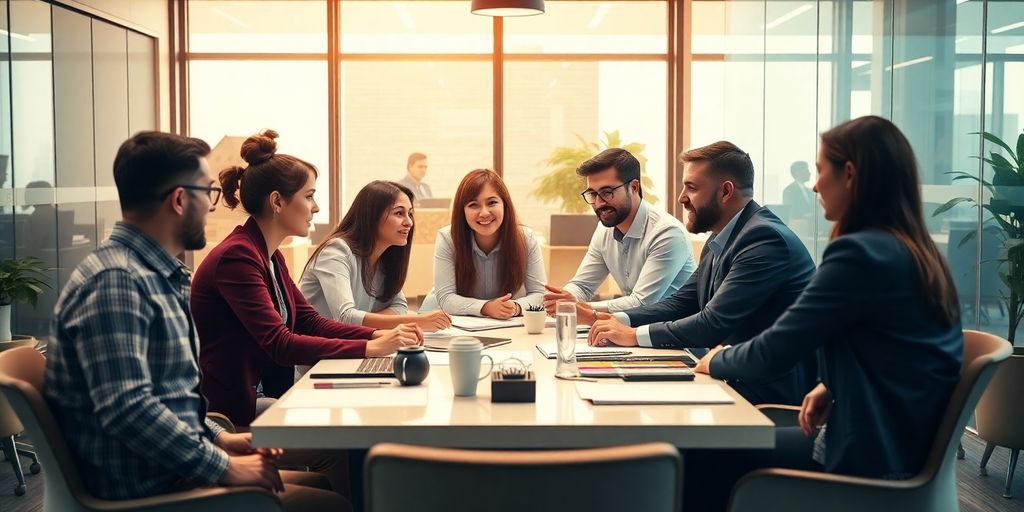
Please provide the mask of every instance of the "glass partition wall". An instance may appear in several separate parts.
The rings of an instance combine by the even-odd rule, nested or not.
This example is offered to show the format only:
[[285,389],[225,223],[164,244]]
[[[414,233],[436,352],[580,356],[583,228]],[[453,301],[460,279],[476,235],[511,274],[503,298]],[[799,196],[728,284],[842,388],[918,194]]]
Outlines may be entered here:
[[[941,0],[733,1],[693,1],[691,142],[696,145],[727,137],[749,151],[759,172],[758,199],[772,206],[804,240],[811,252],[820,258],[830,231],[815,200],[807,212],[785,192],[814,184],[800,170],[806,162],[813,171],[818,134],[837,123],[870,113],[892,119],[910,139],[919,161],[926,220],[934,240],[948,258],[963,306],[964,325],[1006,336],[1015,313],[1008,310],[1011,284],[1022,286],[1021,272],[1011,272],[1005,258],[1019,225],[1017,216],[993,215],[993,193],[977,180],[993,183],[994,169],[978,155],[1010,157],[1004,149],[983,139],[980,132],[989,131],[1015,149],[1022,130],[1020,93],[1024,55],[1024,1]],[[996,212],[1001,199],[1011,207],[1021,207],[1014,183],[997,181]],[[954,198],[966,198],[949,209],[941,207]]]

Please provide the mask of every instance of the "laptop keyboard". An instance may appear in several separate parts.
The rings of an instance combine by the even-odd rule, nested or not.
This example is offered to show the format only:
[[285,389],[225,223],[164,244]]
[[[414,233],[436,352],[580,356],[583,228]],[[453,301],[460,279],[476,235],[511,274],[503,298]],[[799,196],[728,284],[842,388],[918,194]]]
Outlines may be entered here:
[[365,358],[356,370],[356,374],[393,374],[394,370],[394,356],[387,356],[385,357],[373,357]]

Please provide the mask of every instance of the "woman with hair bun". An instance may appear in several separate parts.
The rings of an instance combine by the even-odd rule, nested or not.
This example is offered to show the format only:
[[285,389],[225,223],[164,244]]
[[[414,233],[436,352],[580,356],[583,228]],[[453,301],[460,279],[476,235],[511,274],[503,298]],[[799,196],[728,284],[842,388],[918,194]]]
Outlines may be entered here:
[[[358,358],[389,355],[402,346],[422,344],[422,331],[414,324],[401,324],[392,329],[380,330],[338,322],[322,316],[309,304],[292,279],[278,246],[289,236],[307,236],[315,213],[319,210],[314,198],[317,171],[314,166],[296,157],[277,153],[276,132],[267,130],[245,140],[240,151],[247,167],[234,166],[222,171],[219,176],[226,206],[231,209],[241,205],[250,216],[215,248],[197,269],[192,285],[191,308],[202,345],[200,360],[204,376],[203,391],[210,403],[210,410],[224,414],[238,426],[248,427],[256,415],[256,387],[262,381],[267,396],[279,396],[290,384],[294,365],[312,365],[323,358]],[[267,389],[271,374],[287,381],[283,389]]]

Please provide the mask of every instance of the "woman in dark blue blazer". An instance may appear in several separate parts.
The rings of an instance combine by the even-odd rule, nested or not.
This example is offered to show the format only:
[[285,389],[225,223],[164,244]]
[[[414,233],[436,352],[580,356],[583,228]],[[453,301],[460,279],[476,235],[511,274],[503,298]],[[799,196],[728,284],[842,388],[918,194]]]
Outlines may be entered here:
[[906,479],[921,471],[937,428],[959,376],[963,344],[958,300],[948,266],[930,237],[924,222],[916,161],[909,142],[890,121],[870,115],[847,122],[823,133],[817,164],[818,176],[815,191],[819,194],[826,219],[836,222],[816,275],[796,302],[769,328],[745,344],[712,350],[696,369],[719,379],[756,379],[786,371],[812,350],[818,352],[821,383],[805,397],[799,416],[800,429],[778,429],[775,450],[750,457],[732,466],[748,470],[768,465],[806,469],[815,468],[838,474],[890,479]]

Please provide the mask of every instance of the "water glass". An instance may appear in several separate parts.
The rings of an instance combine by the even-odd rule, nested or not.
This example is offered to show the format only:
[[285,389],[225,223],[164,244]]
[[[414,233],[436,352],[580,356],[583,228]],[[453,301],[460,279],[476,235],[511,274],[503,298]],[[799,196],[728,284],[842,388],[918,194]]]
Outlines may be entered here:
[[572,301],[560,301],[556,302],[555,326],[557,353],[556,377],[575,377],[579,376],[575,353],[577,320],[576,313],[576,303]]

